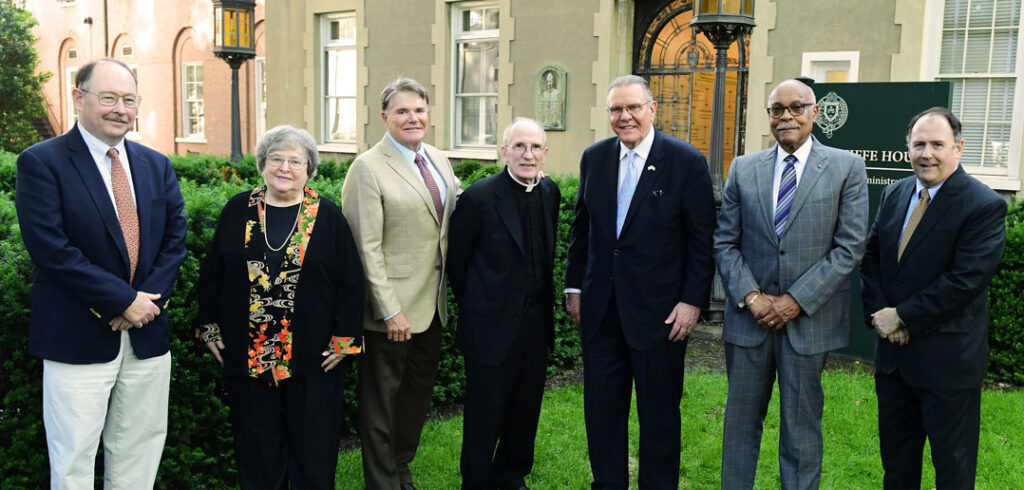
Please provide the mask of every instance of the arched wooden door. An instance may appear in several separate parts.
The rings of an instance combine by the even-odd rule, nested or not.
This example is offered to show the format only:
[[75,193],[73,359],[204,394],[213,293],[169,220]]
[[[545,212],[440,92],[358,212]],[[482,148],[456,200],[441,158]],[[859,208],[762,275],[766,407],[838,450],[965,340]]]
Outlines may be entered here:
[[[652,92],[658,103],[658,111],[655,126],[663,132],[689,142],[703,153],[708,155],[714,83],[715,49],[703,34],[697,34],[690,27],[693,4],[692,0],[675,0],[668,2],[651,17],[641,37],[634,71],[649,81]],[[734,156],[742,153],[745,135],[744,119],[746,107],[749,37],[744,36],[729,48],[726,77],[726,102],[724,163],[726,174]]]

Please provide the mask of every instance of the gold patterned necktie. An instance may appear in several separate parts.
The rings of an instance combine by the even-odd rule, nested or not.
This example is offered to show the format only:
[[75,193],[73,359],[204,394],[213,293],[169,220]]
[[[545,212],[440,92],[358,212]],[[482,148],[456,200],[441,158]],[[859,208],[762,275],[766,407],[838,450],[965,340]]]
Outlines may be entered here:
[[119,221],[129,258],[130,266],[130,278],[129,283],[133,282],[138,262],[139,248],[139,222],[136,207],[125,171],[118,157],[118,149],[111,148],[106,152],[111,161],[111,182]]
[[920,190],[920,198],[912,211],[909,219],[903,231],[898,250],[898,261],[901,260],[903,254],[911,237],[928,207],[930,197],[927,188]]

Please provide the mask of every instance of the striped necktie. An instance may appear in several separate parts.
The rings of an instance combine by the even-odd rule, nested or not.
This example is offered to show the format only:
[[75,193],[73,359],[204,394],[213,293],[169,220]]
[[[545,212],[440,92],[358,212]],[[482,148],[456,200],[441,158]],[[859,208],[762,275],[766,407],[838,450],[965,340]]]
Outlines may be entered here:
[[443,205],[440,196],[439,189],[429,170],[423,157],[419,153],[415,153],[415,162],[427,189],[432,199],[438,218],[438,222],[442,224],[444,215]]
[[903,231],[898,249],[898,261],[900,261],[905,250],[915,230],[928,207],[930,197],[928,189],[924,188],[920,192],[918,201],[913,210]]
[[788,155],[784,160],[785,165],[780,181],[774,221],[775,230],[778,238],[781,238],[787,222],[797,185],[795,165],[797,161],[796,157],[792,155]]

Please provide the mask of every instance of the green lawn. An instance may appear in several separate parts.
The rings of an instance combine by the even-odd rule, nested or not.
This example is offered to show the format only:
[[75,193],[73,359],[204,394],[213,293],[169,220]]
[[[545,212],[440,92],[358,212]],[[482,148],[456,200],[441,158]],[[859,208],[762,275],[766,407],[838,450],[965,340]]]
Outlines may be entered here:
[[[826,402],[823,426],[825,442],[822,488],[851,489],[881,489],[881,465],[879,460],[876,421],[877,409],[872,378],[867,373],[825,372],[824,379]],[[535,467],[526,484],[536,489],[588,489],[590,475],[582,411],[583,389],[580,383],[545,394],[537,441]],[[697,372],[687,374],[682,410],[682,443],[680,488],[706,489],[720,487],[721,434],[726,391],[726,377],[723,373]],[[1009,392],[984,391],[982,402],[982,420],[977,485],[979,489],[1024,488],[1024,418],[1020,415],[1024,402],[1024,390]],[[458,466],[461,441],[461,416],[427,424],[413,470],[417,486],[426,490],[458,489],[460,480]],[[777,453],[779,427],[777,396],[771,404],[766,421],[756,488],[779,489]],[[357,488],[351,482],[363,482],[359,449],[341,453],[338,471],[338,488]],[[634,407],[630,428],[632,454],[630,467],[635,489],[637,429]],[[934,481],[930,458],[926,452],[923,488],[932,488]]]

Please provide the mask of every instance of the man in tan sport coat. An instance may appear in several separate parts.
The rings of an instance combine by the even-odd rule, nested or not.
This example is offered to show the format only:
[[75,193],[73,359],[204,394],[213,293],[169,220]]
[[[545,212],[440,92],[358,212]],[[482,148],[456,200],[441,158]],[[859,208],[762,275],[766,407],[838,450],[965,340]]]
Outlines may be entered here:
[[444,276],[448,223],[461,187],[447,158],[438,149],[422,142],[429,125],[429,94],[418,81],[401,77],[385,87],[381,94],[382,116],[388,132],[380,142],[353,161],[342,188],[342,210],[354,234],[366,274],[365,354],[360,364],[358,384],[360,431],[366,489],[414,490],[409,464],[414,457],[433,391],[440,354],[443,327],[447,320]]

